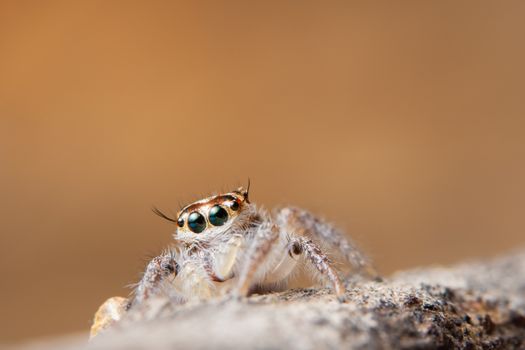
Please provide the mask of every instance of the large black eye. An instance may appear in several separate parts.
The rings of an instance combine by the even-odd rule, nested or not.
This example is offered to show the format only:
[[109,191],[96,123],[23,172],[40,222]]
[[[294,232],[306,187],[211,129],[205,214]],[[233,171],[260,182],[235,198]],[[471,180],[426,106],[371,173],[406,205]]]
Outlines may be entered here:
[[217,226],[221,226],[225,224],[223,223],[226,223],[228,219],[228,214],[226,210],[222,207],[218,205],[215,205],[210,209],[209,214],[209,220],[212,225]]
[[200,233],[205,230],[206,226],[206,222],[204,216],[197,212],[192,212],[188,217],[188,225],[191,231],[195,232],[196,233]]

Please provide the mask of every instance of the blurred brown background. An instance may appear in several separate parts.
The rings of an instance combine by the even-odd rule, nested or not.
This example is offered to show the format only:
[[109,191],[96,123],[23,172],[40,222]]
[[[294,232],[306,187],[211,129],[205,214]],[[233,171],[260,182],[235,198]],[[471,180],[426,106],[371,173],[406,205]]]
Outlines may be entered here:
[[268,207],[281,203],[292,203],[318,212],[348,231],[373,256],[383,273],[418,265],[446,264],[469,258],[492,256],[525,244],[525,91],[525,1],[277,2],[67,1],[4,1],[0,2],[0,252],[1,294],[0,343],[78,330],[87,332],[93,312],[106,297],[126,294],[125,285],[136,281],[147,256],[157,253],[168,244],[173,227],[150,213],[151,204],[175,212],[180,205],[217,190],[229,189],[252,179],[252,199]]

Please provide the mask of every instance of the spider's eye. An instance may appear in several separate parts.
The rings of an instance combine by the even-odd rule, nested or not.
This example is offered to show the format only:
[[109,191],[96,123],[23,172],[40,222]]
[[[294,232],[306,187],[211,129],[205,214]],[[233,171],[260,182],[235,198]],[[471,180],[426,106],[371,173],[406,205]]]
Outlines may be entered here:
[[183,227],[184,225],[184,220],[181,218],[180,217],[177,221],[178,228],[179,227]]
[[205,230],[206,226],[206,222],[204,216],[197,212],[192,212],[188,217],[188,225],[191,231],[195,233],[200,233]]
[[221,226],[225,224],[227,222],[228,218],[228,214],[226,210],[222,207],[219,205],[215,205],[210,209],[209,214],[209,220],[212,225],[217,226]]
[[239,208],[239,203],[237,201],[233,201],[230,205],[230,207],[233,211],[237,211]]

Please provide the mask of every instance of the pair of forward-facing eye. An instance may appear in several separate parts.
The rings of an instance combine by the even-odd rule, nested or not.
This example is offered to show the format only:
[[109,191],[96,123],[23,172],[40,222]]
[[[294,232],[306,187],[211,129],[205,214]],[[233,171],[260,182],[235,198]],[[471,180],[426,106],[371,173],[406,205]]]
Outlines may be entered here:
[[[222,226],[227,222],[229,217],[228,213],[226,209],[219,205],[215,205],[208,211],[208,220],[211,225],[216,226]],[[196,211],[189,214],[188,219],[188,225],[189,229],[195,233],[200,233],[205,230],[207,225],[205,217],[199,212]],[[230,208],[234,210],[238,209],[238,202],[233,202]],[[184,224],[183,220],[179,219],[178,224],[181,228]]]

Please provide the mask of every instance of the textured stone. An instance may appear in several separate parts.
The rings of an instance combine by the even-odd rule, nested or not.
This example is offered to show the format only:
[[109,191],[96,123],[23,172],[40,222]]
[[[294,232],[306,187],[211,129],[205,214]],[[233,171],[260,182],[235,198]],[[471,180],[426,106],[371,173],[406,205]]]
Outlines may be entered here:
[[327,289],[299,289],[267,295],[256,295],[241,301],[219,300],[187,305],[174,305],[167,300],[153,300],[142,310],[130,314],[112,329],[86,345],[87,338],[70,340],[66,342],[33,345],[40,349],[76,349],[85,346],[89,349],[284,349],[380,349],[384,348],[409,349],[490,349],[525,348],[525,252],[485,262],[475,262],[448,268],[424,268],[398,273],[382,282],[355,282],[348,286],[347,301],[341,304]]

